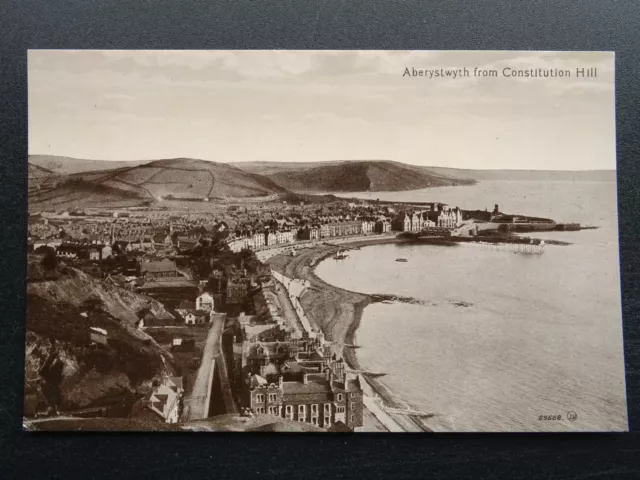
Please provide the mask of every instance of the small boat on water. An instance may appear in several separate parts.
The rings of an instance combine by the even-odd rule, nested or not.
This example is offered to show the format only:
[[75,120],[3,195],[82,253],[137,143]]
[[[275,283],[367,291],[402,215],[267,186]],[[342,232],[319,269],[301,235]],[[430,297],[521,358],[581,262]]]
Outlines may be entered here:
[[337,260],[341,260],[347,258],[347,255],[343,253],[342,254],[342,249],[339,249],[333,257],[333,259]]
[[405,258],[398,258],[397,257],[396,262],[406,262],[409,261]]

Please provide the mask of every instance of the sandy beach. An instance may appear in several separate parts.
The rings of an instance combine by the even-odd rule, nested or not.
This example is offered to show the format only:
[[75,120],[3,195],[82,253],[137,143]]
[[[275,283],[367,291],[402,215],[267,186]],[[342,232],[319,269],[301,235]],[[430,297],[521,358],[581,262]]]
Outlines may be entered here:
[[[297,278],[310,281],[311,286],[303,295],[300,301],[309,319],[322,329],[328,341],[334,342],[333,346],[337,354],[341,355],[352,370],[362,370],[357,358],[356,338],[356,332],[359,326],[364,308],[371,303],[381,300],[370,295],[345,290],[326,283],[314,274],[314,269],[318,263],[338,250],[336,246],[320,244],[313,247],[299,250],[296,256],[278,255],[269,259],[268,263],[276,270],[291,278]],[[390,430],[383,425],[385,419],[394,423],[402,430],[411,432],[430,431],[418,417],[405,415],[365,412],[365,424],[362,431],[381,431]],[[366,380],[371,391],[369,403],[377,396],[389,407],[406,408],[406,406],[394,402],[390,391],[375,378],[368,377]],[[357,237],[350,241],[345,238],[339,245],[349,248],[378,244],[399,242],[394,236],[373,236],[369,238]]]

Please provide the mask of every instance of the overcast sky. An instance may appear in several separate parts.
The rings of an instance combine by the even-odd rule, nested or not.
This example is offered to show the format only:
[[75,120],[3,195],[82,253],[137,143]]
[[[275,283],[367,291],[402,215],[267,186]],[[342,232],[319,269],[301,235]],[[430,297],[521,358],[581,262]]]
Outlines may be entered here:
[[[247,161],[312,161],[358,159],[388,159],[412,164],[464,168],[555,169],[581,170],[615,168],[614,64],[613,53],[467,52],[397,52],[361,51],[339,52],[283,51],[49,51],[29,51],[29,153],[106,160],[137,160],[186,157],[226,162]],[[420,69],[467,68],[473,73],[474,66],[487,69],[569,68],[572,78],[541,79],[487,78],[430,79],[402,77],[406,67]],[[597,79],[580,79],[575,76],[576,67],[597,67]]]

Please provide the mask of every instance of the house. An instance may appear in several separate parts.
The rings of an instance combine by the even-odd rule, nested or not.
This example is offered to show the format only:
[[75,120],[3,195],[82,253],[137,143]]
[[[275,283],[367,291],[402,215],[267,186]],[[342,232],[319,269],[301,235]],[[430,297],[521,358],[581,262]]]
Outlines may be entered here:
[[194,249],[198,244],[198,240],[196,238],[186,237],[182,237],[182,236],[177,238],[176,245],[177,248],[182,251],[186,251]]
[[102,250],[100,247],[96,246],[92,246],[87,249],[88,251],[90,261],[91,260],[97,261],[101,259],[101,254]]
[[101,259],[105,259],[109,258],[113,256],[113,250],[111,246],[107,245],[103,247],[101,251]]
[[370,220],[365,220],[363,221],[362,222],[362,233],[365,234],[369,234],[374,232],[375,226],[375,222]]
[[249,375],[246,384],[250,409],[257,414],[269,414],[295,421],[309,423],[324,428],[329,428],[340,421],[352,430],[363,425],[363,395],[359,377],[351,378],[342,371],[336,371],[336,361],[331,366],[327,367],[321,372],[307,373],[310,369],[300,368],[295,374],[298,378],[286,380],[282,374],[278,376],[277,382],[270,382],[261,375]]
[[139,320],[137,326],[140,329],[147,327],[163,327],[175,325],[175,321],[173,317],[168,315],[163,315],[157,316],[151,312],[147,312],[144,317]]
[[209,319],[210,312],[199,310],[193,310],[188,312],[184,315],[185,324],[190,325],[202,325],[208,323]]
[[166,423],[177,423],[181,414],[182,406],[183,386],[182,377],[168,377],[159,385],[155,388],[148,401],[148,406],[151,410],[159,415],[164,419]]
[[141,271],[142,275],[148,278],[177,277],[179,276],[175,262],[167,259],[164,259],[160,261],[152,261],[144,263],[141,267]]
[[188,352],[195,350],[195,338],[175,338],[172,340],[171,351]]
[[82,257],[82,250],[80,246],[69,244],[61,244],[56,250],[56,256],[66,258],[77,258]]
[[242,281],[235,281],[229,280],[227,283],[227,289],[226,300],[228,304],[235,304],[242,303],[246,297],[248,288],[246,282]]
[[214,299],[211,294],[205,292],[196,298],[196,309],[206,311],[212,311],[214,308]]
[[298,231],[298,240],[318,240],[320,237],[320,226],[305,226]]
[[124,253],[130,252],[134,250],[134,246],[128,241],[124,240],[116,240],[113,244],[113,249],[119,252]]
[[106,330],[100,328],[94,327],[90,327],[90,339],[93,344],[107,345],[108,341],[108,334]]
[[353,222],[334,222],[327,224],[321,226],[320,237],[335,237],[360,234],[362,233],[362,222],[355,221]]
[[276,243],[279,244],[291,243],[295,242],[295,237],[296,235],[295,231],[291,230],[279,230],[275,232],[276,238]]
[[374,232],[379,234],[391,232],[391,224],[388,220],[384,219],[386,220],[380,220],[375,223]]

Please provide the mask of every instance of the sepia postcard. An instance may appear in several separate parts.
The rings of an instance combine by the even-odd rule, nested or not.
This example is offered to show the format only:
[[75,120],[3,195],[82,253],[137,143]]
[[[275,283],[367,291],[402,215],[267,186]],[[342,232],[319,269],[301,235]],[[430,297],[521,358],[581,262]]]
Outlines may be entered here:
[[168,51],[31,50],[28,54],[29,127],[27,297],[24,426],[26,430],[349,432],[581,432],[628,431],[619,272],[616,173],[614,55],[610,52],[460,51]]

